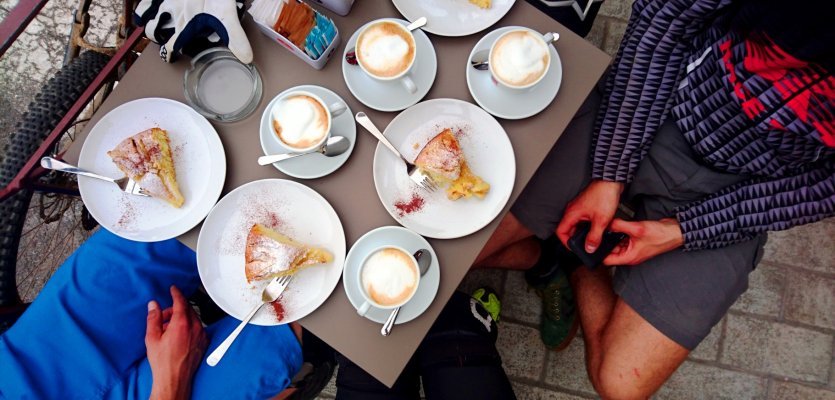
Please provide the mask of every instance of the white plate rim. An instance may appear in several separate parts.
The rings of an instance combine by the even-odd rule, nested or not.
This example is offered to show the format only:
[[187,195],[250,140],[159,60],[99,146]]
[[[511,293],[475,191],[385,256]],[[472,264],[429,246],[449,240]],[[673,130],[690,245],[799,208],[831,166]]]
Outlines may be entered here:
[[274,168],[287,175],[299,179],[317,179],[332,174],[341,168],[348,160],[353,152],[356,141],[356,135],[357,131],[356,124],[353,120],[353,112],[349,105],[341,96],[329,89],[321,86],[309,84],[305,84],[286,89],[278,94],[269,101],[259,121],[259,139],[262,151],[265,156],[269,154],[265,144],[266,136],[263,130],[265,118],[268,118],[268,113],[275,101],[285,94],[291,91],[301,90],[308,91],[322,97],[317,91],[324,92],[337,98],[346,106],[346,110],[339,116],[334,118],[339,118],[343,115],[347,115],[351,117],[351,127],[353,131],[353,138],[349,137],[350,142],[349,149],[341,155],[334,157],[339,159],[338,163],[332,167],[323,169],[319,172],[307,174],[301,174],[288,170],[287,167],[282,167],[280,162],[271,164]]
[[[500,21],[512,9],[516,2],[516,0],[512,0],[506,10],[494,20],[482,27],[482,26],[477,27],[472,30],[467,30],[459,32],[451,32],[435,29],[425,26],[421,29],[439,36],[452,37],[460,37],[467,36],[486,30]],[[408,17],[401,7],[400,2],[405,0],[392,0],[392,2],[400,14],[406,19],[408,19]]]
[[[425,306],[419,306],[423,308],[413,316],[410,316],[401,309],[401,313],[395,323],[396,326],[402,324],[412,321],[420,316],[431,306],[435,299],[440,286],[440,261],[433,247],[426,238],[411,229],[397,225],[385,225],[373,229],[367,232],[354,242],[346,256],[344,264],[346,269],[352,256],[358,257],[360,255],[353,255],[358,244],[367,240],[371,237],[385,231],[394,230],[400,231],[406,234],[414,236],[416,240],[422,241],[433,257],[427,274],[436,269],[438,277],[433,287],[431,296],[425,296],[429,299]],[[343,286],[350,304],[356,311],[358,304],[354,304],[353,300],[348,293],[355,290],[351,288],[358,286],[353,283],[347,283],[347,275],[343,273],[342,278]],[[384,323],[386,318],[374,318],[370,311],[362,317],[377,323]],[[419,292],[425,286],[421,286],[418,289]],[[402,307],[406,308],[411,301]],[[386,314],[386,310],[381,310]]]
[[387,112],[395,112],[403,110],[420,102],[428,94],[437,78],[437,55],[431,40],[425,32],[420,32],[414,33],[415,37],[423,37],[428,44],[431,51],[432,77],[431,81],[427,84],[425,89],[419,89],[415,94],[409,95],[415,97],[415,101],[409,100],[408,105],[388,107],[384,105],[376,104],[371,104],[362,99],[367,96],[358,95],[358,90],[348,77],[346,70],[354,67],[359,68],[359,66],[349,64],[345,61],[345,57],[349,50],[353,48],[352,43],[355,44],[359,33],[369,24],[380,21],[394,21],[406,26],[410,23],[404,19],[392,18],[380,18],[368,22],[357,29],[349,38],[343,51],[341,62],[343,80],[351,93],[358,101],[368,107],[378,111]]
[[[84,168],[90,149],[87,145],[89,138],[98,135],[96,128],[100,122],[107,120],[109,116],[113,115],[117,112],[144,102],[162,102],[181,109],[194,115],[207,129],[202,136],[206,141],[211,153],[208,157],[213,157],[213,164],[218,166],[220,179],[211,179],[207,190],[207,194],[201,198],[201,206],[193,210],[189,215],[200,215],[200,217],[180,225],[180,229],[173,229],[167,234],[159,236],[143,236],[141,231],[134,231],[122,232],[104,223],[97,212],[95,207],[87,207],[92,217],[111,233],[126,239],[141,242],[153,242],[171,239],[179,236],[189,231],[202,222],[214,206],[220,197],[225,183],[227,166],[225,150],[216,130],[205,117],[184,103],[172,99],[157,97],[148,97],[128,101],[107,112],[93,127],[86,137],[79,155],[78,166]],[[91,195],[86,188],[85,180],[81,180],[78,185],[82,200],[87,205],[83,198]]]
[[[250,321],[250,324],[262,326],[274,326],[288,324],[299,320],[306,317],[320,308],[322,304],[329,299],[342,277],[345,265],[347,246],[344,227],[338,214],[328,200],[315,190],[299,182],[287,179],[273,178],[267,178],[249,182],[242,185],[229,192],[218,201],[207,216],[206,221],[210,218],[213,212],[221,206],[225,199],[231,198],[231,194],[242,191],[251,186],[276,183],[281,184],[289,184],[292,186],[296,186],[316,197],[325,204],[335,220],[341,233],[343,250],[341,259],[338,254],[334,254],[334,264],[340,262],[338,279],[336,279],[326,292],[328,293],[321,298],[321,302],[306,314],[294,319],[289,318],[278,321],[271,319],[269,324],[263,324],[257,323],[254,319]],[[203,269],[200,262],[201,254],[199,250],[205,246],[205,241],[203,233],[204,224],[201,228],[195,249],[198,273],[201,282],[210,298],[214,299],[210,286],[204,284],[205,281]],[[235,313],[231,312],[225,308],[221,303],[215,302],[226,314],[235,318]]]
[[374,181],[375,189],[379,199],[384,208],[395,221],[402,226],[422,236],[437,239],[453,239],[467,236],[479,231],[489,224],[500,214],[502,209],[507,205],[515,185],[516,163],[516,159],[512,144],[505,130],[497,120],[485,110],[469,102],[458,99],[448,98],[438,98],[428,100],[418,103],[395,116],[384,130],[383,135],[387,136],[392,126],[406,115],[412,108],[419,107],[426,107],[438,103],[450,102],[463,104],[468,107],[472,107],[472,111],[484,113],[485,119],[494,123],[504,135],[502,137],[506,144],[510,148],[513,181],[510,184],[510,189],[502,196],[501,201],[502,206],[498,208],[498,212],[482,224],[473,225],[474,228],[463,230],[459,233],[451,233],[447,235],[428,232],[422,230],[404,223],[402,218],[391,210],[383,198],[374,172],[378,167],[378,153],[389,151],[382,143],[378,142],[374,153],[372,167],[372,177]]

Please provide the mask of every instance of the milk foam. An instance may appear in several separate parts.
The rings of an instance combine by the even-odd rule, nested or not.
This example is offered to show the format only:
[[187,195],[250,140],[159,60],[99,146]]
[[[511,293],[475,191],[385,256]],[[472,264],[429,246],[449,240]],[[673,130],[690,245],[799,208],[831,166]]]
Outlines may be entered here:
[[272,111],[273,128],[280,140],[289,146],[297,148],[307,148],[319,142],[328,132],[328,118],[325,108],[315,99],[306,95],[295,95],[277,102]]
[[376,252],[367,259],[361,271],[361,282],[366,293],[373,301],[383,306],[397,305],[407,300],[413,293],[418,283],[418,271],[411,258],[400,250],[393,248],[386,248]]
[[382,22],[365,30],[358,42],[357,53],[358,59],[364,68],[374,75],[384,77],[391,77],[396,76],[406,70],[411,64],[414,57],[414,44],[401,28],[390,22]]
[[490,68],[499,79],[510,86],[523,86],[533,83],[543,75],[548,66],[550,58],[548,47],[541,38],[536,37],[531,33],[524,31],[518,31],[504,35],[494,46],[490,61]]

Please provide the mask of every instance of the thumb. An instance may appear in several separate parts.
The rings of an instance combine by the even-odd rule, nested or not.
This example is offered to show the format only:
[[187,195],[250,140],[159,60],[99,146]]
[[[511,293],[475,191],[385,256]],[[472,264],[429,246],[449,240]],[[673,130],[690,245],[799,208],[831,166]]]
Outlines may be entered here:
[[161,337],[163,320],[162,313],[157,302],[152,299],[148,304],[148,309],[146,333],[146,338],[145,336],[146,343],[156,341]]
[[594,253],[599,246],[602,239],[603,234],[607,224],[602,223],[599,219],[592,219],[590,230],[586,238],[585,249],[587,253]]

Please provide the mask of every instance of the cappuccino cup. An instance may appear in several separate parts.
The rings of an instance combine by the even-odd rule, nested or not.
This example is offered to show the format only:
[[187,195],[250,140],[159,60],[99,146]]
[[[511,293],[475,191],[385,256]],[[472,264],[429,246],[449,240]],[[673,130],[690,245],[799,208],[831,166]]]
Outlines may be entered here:
[[504,33],[496,39],[490,49],[489,56],[489,69],[494,81],[500,85],[510,89],[521,90],[531,88],[540,82],[547,73],[551,65],[550,43],[554,41],[556,36],[551,33],[544,36],[535,31],[525,28],[517,28]]
[[409,93],[416,93],[417,87],[409,73],[416,58],[416,47],[414,35],[404,26],[397,21],[387,20],[373,21],[364,27],[357,38],[355,52],[358,65],[367,75],[376,80],[383,81],[399,81]]
[[382,309],[394,309],[407,303],[416,293],[420,279],[420,273],[417,261],[408,251],[396,246],[383,246],[371,252],[364,260],[357,276],[360,291],[365,301],[357,310],[358,315],[365,316],[371,307]]
[[303,152],[315,149],[325,143],[330,134],[333,116],[338,116],[348,108],[344,103],[338,102],[327,106],[322,99],[314,94],[306,91],[291,91],[274,100],[267,111],[269,118],[269,125],[273,138],[282,146],[291,152]]

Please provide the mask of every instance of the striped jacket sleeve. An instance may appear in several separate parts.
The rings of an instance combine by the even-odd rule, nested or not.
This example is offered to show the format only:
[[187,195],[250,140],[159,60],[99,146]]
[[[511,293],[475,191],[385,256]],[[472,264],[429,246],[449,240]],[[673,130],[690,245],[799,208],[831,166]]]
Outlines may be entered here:
[[780,178],[759,178],[729,187],[698,202],[679,209],[676,214],[685,238],[684,250],[692,250],[716,248],[751,239],[758,234],[767,231],[787,229],[799,225],[813,222],[835,215],[835,159],[828,162],[814,169],[792,176]]
[[592,178],[625,183],[631,181],[639,163],[646,154],[656,131],[670,112],[674,91],[684,73],[687,57],[691,52],[691,40],[709,24],[711,20],[731,0],[637,0],[633,5],[632,15],[616,58],[608,76],[605,95],[596,121],[596,133],[593,145]]

